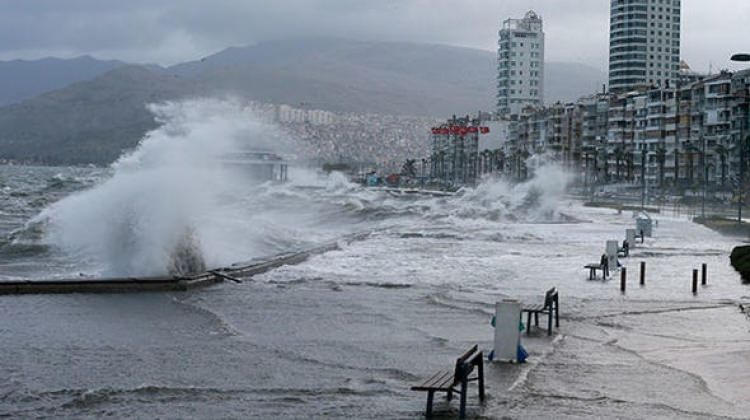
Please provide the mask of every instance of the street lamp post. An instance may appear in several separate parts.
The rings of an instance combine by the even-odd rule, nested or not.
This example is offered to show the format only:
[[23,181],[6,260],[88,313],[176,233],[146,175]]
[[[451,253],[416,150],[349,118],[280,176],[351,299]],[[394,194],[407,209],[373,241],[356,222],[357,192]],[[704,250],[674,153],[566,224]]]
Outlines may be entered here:
[[[741,225],[742,221],[742,192],[744,177],[744,161],[745,145],[748,139],[745,139],[741,131],[740,136],[739,154],[740,162],[739,178],[738,197],[738,224]],[[731,61],[740,62],[750,62],[750,54],[744,53],[731,55]],[[750,108],[748,111],[748,124],[750,127]]]
[[702,148],[701,157],[701,161],[703,169],[702,195],[701,210],[701,218],[705,224],[705,211],[706,189],[706,185],[708,181],[708,170],[706,164],[706,141],[704,136],[701,136]]
[[[739,159],[740,168],[739,168],[738,203],[738,224],[741,225],[742,223],[742,204],[743,196],[742,198],[743,193],[742,188],[743,188],[744,168],[744,148],[741,143],[739,154],[740,154]],[[742,142],[742,138],[740,141]]]
[[641,210],[643,211],[645,208],[646,183],[646,162],[647,152],[644,147],[641,154],[641,190],[642,188],[641,195]]

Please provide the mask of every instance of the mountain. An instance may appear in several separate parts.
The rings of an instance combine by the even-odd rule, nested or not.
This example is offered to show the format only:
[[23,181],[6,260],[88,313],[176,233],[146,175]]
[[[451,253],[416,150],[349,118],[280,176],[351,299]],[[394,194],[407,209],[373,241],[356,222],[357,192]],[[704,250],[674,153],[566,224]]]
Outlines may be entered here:
[[[494,52],[451,46],[382,42],[355,41],[332,38],[271,41],[248,47],[234,47],[197,61],[180,64],[167,69],[172,73],[207,81],[220,90],[242,94],[263,102],[296,104],[303,103],[310,107],[335,111],[370,112],[432,116],[442,117],[495,108],[496,57]],[[548,62],[546,66],[546,102],[571,101],[599,90],[599,86],[606,80],[604,73],[595,68],[579,64]]]
[[[10,106],[0,107],[0,158],[51,164],[110,163],[125,150],[134,147],[146,131],[157,126],[154,117],[146,110],[146,104],[180,97],[229,93],[261,102],[293,105],[303,103],[310,108],[342,112],[443,117],[493,109],[495,105],[495,55],[491,52],[452,46],[320,39],[273,41],[247,47],[234,47],[196,61],[165,68],[110,64],[116,68],[89,80],[81,81]],[[567,101],[597,91],[605,75],[595,69],[583,65],[566,63],[546,63],[546,99],[549,103],[559,100]],[[0,74],[0,86],[5,82]]]
[[563,102],[571,102],[576,100],[583,96],[602,91],[602,85],[608,83],[608,77],[607,73],[593,67],[577,63],[557,62],[545,62],[545,103],[550,104],[558,101]]
[[183,97],[194,90],[191,84],[173,75],[162,74],[141,66],[122,66],[90,81],[80,82],[21,103],[0,108],[0,158],[49,164],[107,163],[114,161],[125,150],[134,147],[147,131],[158,126],[154,117],[146,108],[145,104]]
[[115,60],[102,61],[88,56],[83,56],[70,59],[48,58],[36,60],[17,60],[0,62],[0,106],[16,103],[29,99],[49,91],[65,87],[73,83],[91,79],[125,64]]

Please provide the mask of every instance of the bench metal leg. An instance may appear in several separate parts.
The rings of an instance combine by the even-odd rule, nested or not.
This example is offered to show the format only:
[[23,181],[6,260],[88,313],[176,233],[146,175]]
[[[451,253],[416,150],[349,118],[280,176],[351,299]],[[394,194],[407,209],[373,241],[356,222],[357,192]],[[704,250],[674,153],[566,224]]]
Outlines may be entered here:
[[467,378],[464,378],[461,383],[460,409],[459,414],[459,419],[464,419],[466,415],[466,402],[468,387],[468,382]]
[[446,399],[449,401],[451,401],[452,400],[453,392],[452,390],[448,390],[447,393]]
[[559,328],[559,301],[556,301],[555,304],[555,311],[556,327]]
[[432,417],[432,407],[433,401],[434,391],[428,391],[427,403],[426,412],[426,418],[428,418],[428,419]]
[[484,373],[482,356],[480,354],[480,360],[477,366],[478,370],[478,377],[479,397],[480,401],[484,401],[485,396],[484,377]]
[[537,313],[534,314],[535,320],[535,326],[538,327],[539,325],[539,314]]
[[552,310],[552,306],[550,306],[550,308],[548,310],[548,336],[551,336],[552,334],[553,314]]

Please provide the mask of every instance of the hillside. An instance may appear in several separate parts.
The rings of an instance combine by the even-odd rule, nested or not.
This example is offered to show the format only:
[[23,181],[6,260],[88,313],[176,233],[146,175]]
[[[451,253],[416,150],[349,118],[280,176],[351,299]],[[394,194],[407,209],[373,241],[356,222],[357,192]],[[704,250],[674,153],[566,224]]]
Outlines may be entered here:
[[158,126],[153,116],[146,108],[146,104],[184,96],[192,90],[183,81],[174,76],[158,74],[146,68],[135,66],[124,66],[109,72],[91,81],[81,82],[16,105],[0,108],[0,158],[51,164],[107,163],[113,161],[126,149],[133,147],[145,132]]
[[22,101],[56,89],[62,88],[74,83],[91,79],[123,65],[120,61],[111,60],[105,61],[85,56],[70,59],[48,58],[36,60],[17,60],[0,62],[0,106],[18,103]]
[[[246,47],[234,47],[200,60],[171,67],[168,71],[187,77],[207,81],[218,89],[248,96],[260,101],[272,103],[307,103],[310,107],[336,111],[373,112],[429,116],[445,116],[495,108],[496,55],[492,52],[451,46],[324,39],[273,41]],[[604,73],[591,67],[579,64],[546,62],[546,102],[569,101],[598,90],[605,79]]]
[[[200,60],[163,69],[158,67],[122,66],[90,80],[80,82],[10,106],[0,107],[0,158],[49,164],[110,163],[126,149],[133,148],[146,131],[155,127],[156,123],[146,109],[146,104],[191,95],[214,95],[228,93],[266,103],[297,105],[304,102],[306,107],[341,112],[370,113],[439,117],[495,109],[495,55],[490,52],[449,46],[355,41],[336,39],[268,42],[249,47],[231,48]],[[570,100],[597,90],[604,76],[594,69],[577,64],[547,63],[547,101]]]

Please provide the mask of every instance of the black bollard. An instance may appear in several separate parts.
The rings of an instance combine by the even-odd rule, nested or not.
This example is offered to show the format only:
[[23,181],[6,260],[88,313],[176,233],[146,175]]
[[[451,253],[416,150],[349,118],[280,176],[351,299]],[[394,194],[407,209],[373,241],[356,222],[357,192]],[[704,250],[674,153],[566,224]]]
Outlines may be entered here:
[[692,291],[694,295],[697,294],[698,276],[698,270],[694,268],[693,272],[692,287]]
[[644,261],[642,261],[640,265],[640,285],[643,286],[645,285],[645,280],[646,262]]
[[627,272],[626,267],[622,267],[621,270],[621,292],[625,293],[626,289],[626,284]]
[[703,286],[707,285],[707,265],[708,264],[704,263],[702,265],[702,279],[701,283]]

